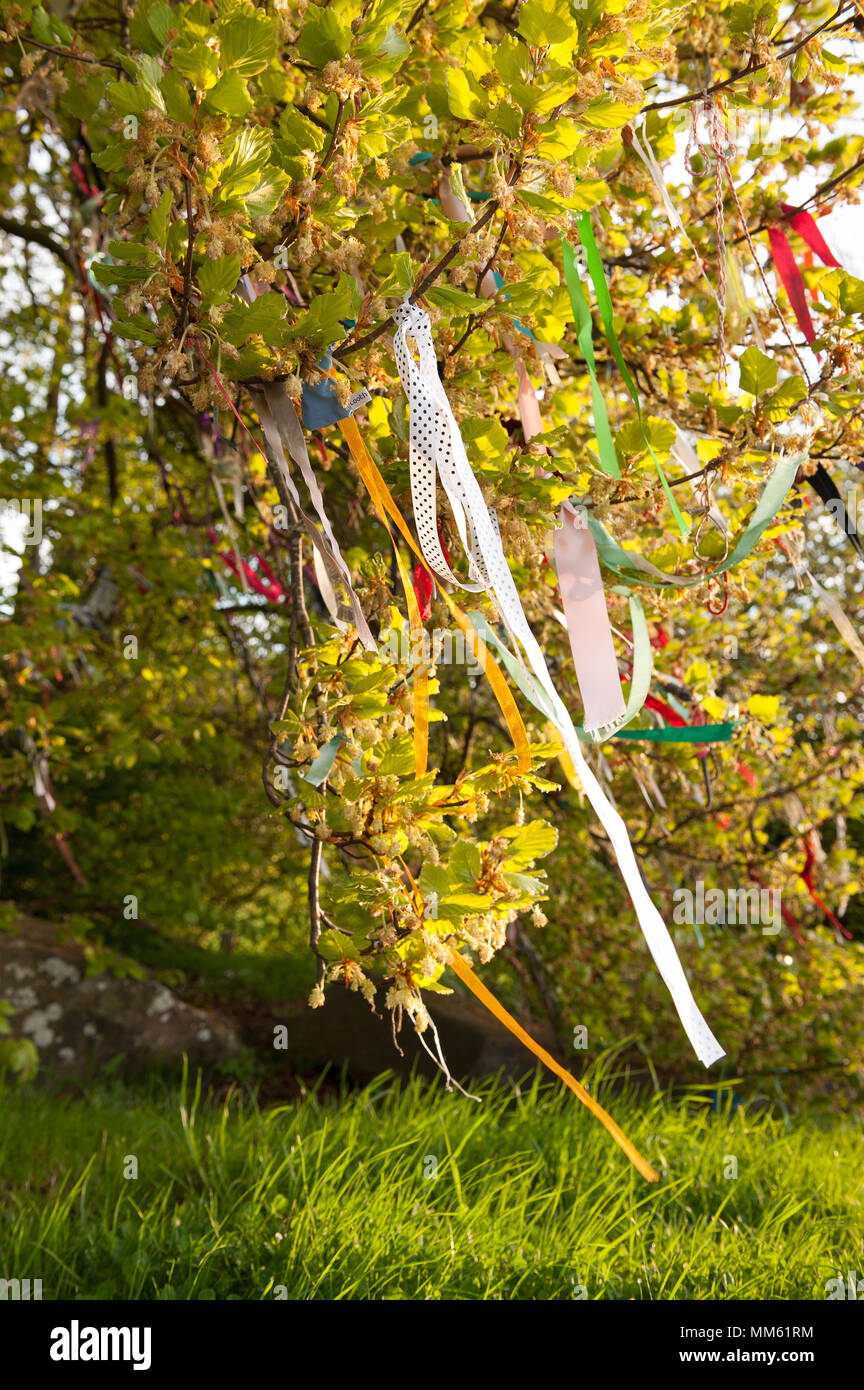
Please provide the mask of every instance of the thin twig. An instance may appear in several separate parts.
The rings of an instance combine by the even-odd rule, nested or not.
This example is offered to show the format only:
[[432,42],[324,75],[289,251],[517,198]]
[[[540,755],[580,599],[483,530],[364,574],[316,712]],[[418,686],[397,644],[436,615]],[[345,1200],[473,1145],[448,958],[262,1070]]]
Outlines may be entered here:
[[85,56],[70,50],[66,50],[42,43],[26,35],[20,35],[21,41],[40,50],[72,61],[107,67],[116,71],[123,72],[124,70],[121,64],[112,60]]
[[[445,254],[414,289],[409,297],[409,302],[414,303],[426,293],[457,256],[462,242],[468,235],[476,233],[488,224],[499,207],[498,200],[492,200],[481,218],[463,232]],[[353,342],[350,341],[334,351],[333,356],[341,360],[365,348],[378,339],[387,329],[392,320],[388,317],[362,337]]]
[[[727,78],[712,85],[696,93],[691,93],[681,97],[648,104],[641,108],[641,112],[671,108],[701,100],[732,85],[736,82],[767,67],[767,61],[754,62],[752,56],[746,66],[736,71]],[[820,33],[831,26],[844,12],[845,4],[841,3],[831,17],[801,39],[776,54],[776,58],[781,61],[794,55]]]
[[309,944],[317,962],[316,984],[323,985],[326,965],[318,950],[318,944],[321,933],[320,877],[323,843],[317,836],[312,842],[308,878],[308,890],[310,921]]

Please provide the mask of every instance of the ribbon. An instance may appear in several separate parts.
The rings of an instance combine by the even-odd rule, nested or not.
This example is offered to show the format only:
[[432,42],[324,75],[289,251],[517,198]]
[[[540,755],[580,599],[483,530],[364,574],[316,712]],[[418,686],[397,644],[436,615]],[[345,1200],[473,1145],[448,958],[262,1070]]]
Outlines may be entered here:
[[[468,555],[474,570],[488,574],[487,590],[508,629],[522,647],[554,716],[553,722],[572,761],[577,776],[612,845],[649,948],[696,1053],[706,1066],[724,1055],[695,1003],[670,935],[643,882],[623,820],[608,800],[582,753],[578,735],[551,679],[543,653],[526,619],[515,584],[482,493],[468,461],[461,435],[438,375],[428,314],[406,300],[395,312],[397,361],[413,418],[421,423],[415,437],[420,458],[416,461],[433,481],[436,473],[453,481],[454,515],[462,538],[469,529],[478,551]],[[419,362],[407,352],[406,339],[410,333],[419,352]]]
[[575,509],[568,503],[561,511],[559,519],[561,524],[554,534],[554,552],[561,596],[574,665],[583,702],[585,732],[609,733],[619,727],[626,714],[596,548],[592,535]]
[[818,599],[826,611],[844,642],[860,664],[864,669],[864,643],[858,635],[848,617],[836,599],[820,585],[810,570],[805,568],[805,572]]
[[864,645],[838,601],[822,587],[803,560],[804,540],[804,532],[799,532],[795,534],[799,542],[798,547],[784,543],[784,537],[775,537],[775,543],[792,565],[799,588],[803,574],[808,578],[817,600],[823,607],[832,621],[845,644],[864,668]]
[[431,601],[434,591],[434,582],[424,564],[418,562],[414,568],[413,585],[415,596],[417,600],[421,622],[425,623],[431,615]]
[[[280,602],[284,597],[284,590],[266,561],[256,552],[255,556],[260,572],[264,578],[259,577],[259,573],[235,551],[217,551],[218,556],[226,566],[238,579],[245,580],[252,589],[272,603]],[[212,543],[217,544],[219,537],[215,530],[208,527],[208,536]]]
[[830,475],[820,462],[815,472],[808,476],[807,481],[823,502],[829,512],[842,528],[852,546],[860,557],[864,560],[864,546],[858,534],[855,522],[848,514],[841,494]]
[[[469,643],[473,658],[488,680],[504,717],[517,755],[519,772],[529,771],[531,765],[530,748],[523,722],[508,686],[486,646],[464,614],[445,589],[439,587],[439,593]],[[368,451],[353,416],[339,423],[341,430],[363,481],[392,540],[401,574],[404,567],[387,520],[389,515],[419,560],[422,556],[374,461]],[[409,608],[417,602],[412,590],[411,597],[405,596]],[[415,709],[415,760],[417,751],[416,714]]]
[[[684,538],[689,532],[689,524],[681,513],[659,461],[654,451],[645,425],[637,390],[631,374],[624,358],[614,325],[613,307],[600,256],[592,231],[590,216],[587,212],[581,212],[577,220],[580,239],[586,254],[587,266],[595,291],[598,307],[612,354],[618,366],[623,382],[634,404],[643,439],[656,468],[680,533]],[[572,303],[574,299],[573,271],[569,274],[565,273]]]
[[[577,726],[575,731],[581,741],[589,744],[600,743],[615,735],[616,729],[632,720],[649,701],[647,694],[651,681],[653,664],[650,639],[642,605],[634,595],[628,595],[634,642],[633,673],[628,700],[620,723],[606,730],[587,731]],[[487,644],[495,647],[516,685],[533,705],[554,725],[554,712],[547,698],[525,667],[523,662],[511,653],[499,635],[491,628],[480,613],[471,611],[468,615],[472,623]],[[568,778],[573,786],[575,773],[568,755],[563,751],[560,760]]]
[[[797,264],[785,231],[779,225],[767,229],[775,268],[785,288],[800,328],[808,344],[812,344],[816,335],[806,298],[806,293],[803,276]],[[780,204],[781,210],[791,226],[822,261],[827,267],[842,268],[828,247],[811,214],[805,211],[795,212],[789,204]]]
[[706,573],[696,576],[669,575],[652,564],[636,551],[625,550],[616,542],[603,524],[588,511],[586,520],[596,542],[599,556],[603,564],[625,583],[637,583],[655,587],[690,587],[704,583],[709,579],[728,571],[750,554],[783,504],[794,482],[805,455],[780,456],[747,523],[724,562]]
[[791,205],[783,203],[780,208],[793,230],[797,232],[809,247],[822,261],[824,265],[838,269],[842,268],[825,241],[814,218],[809,212],[802,210],[795,210]]
[[732,738],[736,725],[733,721],[716,724],[686,725],[658,728],[630,730],[620,730],[614,737],[622,738],[663,742],[693,742],[697,743],[718,742],[727,742]]
[[804,883],[811,898],[825,915],[847,940],[853,940],[852,934],[844,926],[817,894],[813,880],[813,869],[816,859],[809,837],[805,837],[804,844],[806,857],[804,866],[799,872],[799,876]]
[[560,1078],[606,1129],[634,1166],[647,1181],[656,1182],[659,1176],[627,1138],[613,1119],[590,1095],[583,1086],[523,1029],[482,983],[464,959],[459,956],[455,950],[450,951],[449,965],[462,982],[489,1011],[556,1075]]
[[[366,650],[377,651],[377,647],[354,590],[350,571],[342,555],[325,507],[323,497],[310,461],[303,431],[297,412],[282,383],[273,383],[250,391],[274,462],[312,540],[322,553],[343,585],[348,596],[358,637]],[[286,451],[299,467],[324,534],[323,541],[315,526],[305,514],[287,462]],[[257,289],[249,275],[244,275],[239,283],[241,291],[250,304],[256,299]],[[239,414],[222,386],[223,392],[238,419]],[[205,355],[211,374],[216,374]]]
[[[625,710],[594,541],[568,503],[559,513],[559,527],[554,536],[555,565],[561,590],[564,616],[585,714],[585,732],[607,736],[625,720]],[[603,396],[597,381],[593,350],[591,317],[586,303],[580,295],[584,315],[579,325],[580,345],[589,365],[602,466],[615,478],[620,474]],[[519,384],[518,409],[526,442],[544,431],[539,402],[521,355],[511,340],[505,334],[505,342],[516,363]],[[470,211],[452,189],[450,177],[443,175],[439,183],[439,196],[446,215],[456,221],[472,221]],[[499,274],[486,271],[479,289],[484,298],[493,296],[505,283]],[[537,344],[548,352],[557,351],[551,345]],[[513,675],[513,670],[502,649],[502,657]],[[575,254],[565,242],[565,256]]]
[[517,369],[519,385],[517,402],[524,435],[527,444],[534,436],[543,432],[543,426],[538,398],[529,378],[524,363],[520,357],[517,361]]
[[580,280],[575,251],[566,240],[562,239],[563,264],[577,335],[577,341],[588,368],[591,390],[594,427],[598,445],[600,467],[605,473],[616,478],[620,477],[620,469],[612,437],[605,400],[597,380],[595,355],[593,345],[593,325],[590,312]]
[[[643,146],[633,126],[625,127],[624,136],[627,144],[627,129],[630,133],[629,143],[637,156],[645,166],[657,189],[668,221],[673,229],[680,231],[684,240],[694,255],[705,283],[720,312],[722,313],[719,299],[709,278],[704,262],[687,232],[681,217],[672,201],[665,183],[662,169],[654,154],[647,136],[647,115],[643,111],[641,120],[644,142]],[[754,324],[758,337],[758,327]]]

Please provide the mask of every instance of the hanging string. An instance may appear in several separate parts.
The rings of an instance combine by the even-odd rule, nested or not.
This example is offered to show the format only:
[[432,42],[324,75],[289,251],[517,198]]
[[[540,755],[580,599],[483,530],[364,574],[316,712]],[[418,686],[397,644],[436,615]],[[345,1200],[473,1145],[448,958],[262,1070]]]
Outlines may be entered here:
[[[685,167],[692,178],[698,176],[693,166],[694,145],[708,168],[714,166],[714,204],[718,270],[717,302],[718,306],[718,377],[721,385],[725,387],[727,376],[726,314],[727,298],[726,269],[726,241],[723,202],[723,169],[728,166],[726,151],[728,139],[719,105],[706,93],[701,103],[695,103],[691,110],[691,124],[684,156]],[[698,125],[700,113],[707,118],[710,146],[710,154],[699,134]]]

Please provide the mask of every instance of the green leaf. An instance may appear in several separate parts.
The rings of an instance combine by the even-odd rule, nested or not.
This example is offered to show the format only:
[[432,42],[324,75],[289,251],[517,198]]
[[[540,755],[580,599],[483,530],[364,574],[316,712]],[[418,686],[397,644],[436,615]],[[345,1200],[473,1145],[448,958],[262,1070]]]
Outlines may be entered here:
[[158,204],[149,214],[147,225],[150,236],[164,249],[166,243],[170,211],[173,207],[174,197],[172,190],[167,188],[163,193]]
[[842,270],[834,269],[821,276],[819,283],[820,292],[845,314],[864,313],[864,282]]
[[152,5],[147,14],[147,22],[154,35],[161,45],[165,45],[169,31],[176,23],[173,11],[169,4],[162,2]]
[[120,143],[115,143],[93,153],[93,162],[98,168],[108,171],[118,171],[126,167],[126,159],[129,148],[128,144]]
[[449,107],[453,115],[464,120],[481,120],[488,109],[489,102],[485,91],[476,80],[462,69],[457,67],[449,67],[446,73],[446,78]]
[[558,833],[552,825],[543,821],[534,821],[522,827],[510,827],[500,833],[513,840],[503,866],[508,871],[519,870],[530,867],[535,860],[552,852],[557,845]]
[[194,112],[185,81],[179,73],[171,69],[164,73],[160,80],[159,86],[164,99],[166,112],[171,119],[186,124],[192,123]]
[[602,96],[593,100],[578,118],[579,122],[595,129],[608,130],[619,129],[626,125],[639,110],[639,105],[627,105],[608,96]]
[[459,314],[478,313],[482,312],[487,306],[486,302],[463,290],[454,287],[444,286],[436,286],[429,290],[425,297],[432,303],[452,310]]
[[765,398],[763,402],[763,408],[769,420],[773,423],[778,423],[786,419],[794,408],[809,396],[807,385],[802,375],[795,375],[782,382],[778,389]]
[[173,68],[192,83],[197,89],[206,91],[215,86],[218,79],[218,54],[206,44],[200,42],[184,48],[178,47],[172,48],[171,55]]
[[305,22],[298,41],[299,56],[317,68],[322,68],[329,62],[347,56],[351,43],[350,31],[331,8],[310,5],[307,10]]
[[269,166],[253,189],[245,198],[246,211],[251,218],[258,218],[268,216],[275,210],[291,181],[289,174]]
[[531,59],[526,47],[516,39],[514,35],[507,33],[495,47],[494,56],[495,67],[508,87],[521,83],[531,74]]
[[254,104],[249,95],[245,81],[236,71],[230,71],[224,75],[208,93],[205,104],[209,108],[236,119],[241,118],[254,108]]
[[573,36],[575,26],[567,0],[526,0],[519,13],[518,31],[532,47],[543,47],[564,42]]
[[116,336],[152,346],[158,345],[159,340],[152,321],[144,313],[124,318],[115,318],[112,323],[112,331]]
[[414,767],[414,757],[413,734],[407,733],[399,736],[390,743],[380,762],[377,772],[379,776],[405,776],[411,773]]
[[[149,91],[144,87],[124,81],[107,84],[106,95],[113,108],[121,115],[134,115],[139,116],[154,108],[155,104]],[[159,108],[165,110],[165,104],[160,90],[159,97]]]
[[427,860],[423,866],[418,882],[421,890],[427,898],[433,893],[437,894],[439,898],[445,896],[451,887],[451,881],[445,866],[440,864],[434,865]]
[[540,158],[562,160],[573,154],[583,138],[575,122],[569,118],[561,118],[543,125],[539,130],[536,153]]
[[414,284],[414,269],[410,254],[406,252],[400,252],[391,256],[389,260],[390,270],[379,287],[379,293],[384,297],[394,297],[403,298],[405,294],[412,291]]
[[455,880],[467,884],[475,884],[482,870],[482,856],[479,848],[473,841],[462,838],[457,841],[451,853],[447,868]]
[[745,350],[740,359],[740,388],[758,398],[776,384],[778,373],[777,363],[753,345]]
[[284,343],[288,326],[286,320],[287,305],[284,296],[274,291],[269,291],[256,298],[251,305],[235,305],[225,314],[222,327],[225,335],[235,346],[241,346],[253,335],[260,334],[269,346],[278,346]]
[[197,282],[202,294],[205,306],[224,302],[234,290],[241,275],[241,262],[239,256],[232,254],[213,259],[206,259],[197,270]]
[[219,28],[221,57],[223,70],[235,73],[242,78],[253,76],[267,68],[276,51],[276,37],[273,23],[258,11],[253,14],[248,14],[230,20],[228,24]]
[[[643,417],[645,431],[651,446],[660,458],[667,458],[676,439],[676,429],[675,424],[659,417]],[[634,418],[627,421],[616,434],[616,445],[625,457],[635,457],[650,452],[638,418]]]
[[333,929],[329,929],[322,932],[317,943],[319,953],[326,961],[335,962],[346,958],[356,962],[360,959],[358,949],[351,937]]

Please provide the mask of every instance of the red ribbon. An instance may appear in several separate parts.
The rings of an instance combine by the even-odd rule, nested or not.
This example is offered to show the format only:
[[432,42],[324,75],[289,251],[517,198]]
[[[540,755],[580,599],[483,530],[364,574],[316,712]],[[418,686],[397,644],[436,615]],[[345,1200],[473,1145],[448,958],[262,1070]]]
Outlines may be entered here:
[[[284,599],[284,591],[266,561],[256,552],[254,556],[258,566],[258,572],[247,562],[234,553],[220,550],[215,553],[237,578],[240,578],[240,565],[250,587],[273,604]],[[214,544],[220,539],[214,529],[208,528],[208,536]],[[265,583],[259,576],[259,571],[269,582]]]
[[812,877],[812,873],[815,862],[815,855],[808,838],[803,841],[806,853],[805,863],[799,874],[813,900],[825,915],[847,940],[853,940],[852,934],[843,925],[816,893]]
[[[767,229],[775,268],[786,290],[799,326],[808,344],[814,341],[816,334],[807,304],[805,284],[785,231],[778,226]],[[839,264],[821,234],[811,214],[805,211],[795,211],[790,204],[780,204],[781,208],[791,226],[825,265],[835,268],[840,268]]]
[[[797,943],[806,949],[806,943],[800,931],[799,925],[794,917],[788,909],[783,906],[781,898],[780,906],[781,914]],[[759,888],[764,888],[763,880],[756,874],[752,867],[748,866],[748,870],[751,880],[756,883]]]
[[[434,582],[431,574],[421,562],[415,566],[413,577],[413,586],[418,605],[421,621],[425,623],[431,615],[431,601],[434,591]],[[440,516],[437,520],[437,530],[442,553],[448,565],[452,567],[451,557],[443,531]]]
[[424,565],[418,562],[414,568],[413,583],[414,590],[419,610],[421,622],[426,622],[431,614],[431,601],[434,588],[432,577]]

